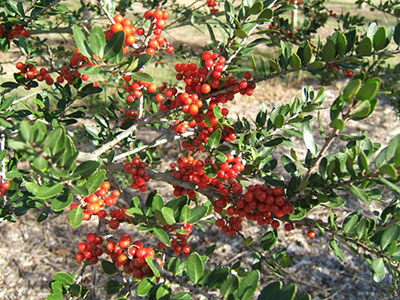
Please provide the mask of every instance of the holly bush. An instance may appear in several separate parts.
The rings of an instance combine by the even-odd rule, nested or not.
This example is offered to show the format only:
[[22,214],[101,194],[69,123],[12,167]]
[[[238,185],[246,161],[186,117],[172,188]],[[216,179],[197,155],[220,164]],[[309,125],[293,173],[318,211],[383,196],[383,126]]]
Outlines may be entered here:
[[[58,272],[50,284],[48,300],[86,298],[95,295],[117,295],[118,299],[136,299],[139,295],[151,299],[189,299],[198,297],[216,299],[312,299],[309,294],[299,292],[296,284],[282,283],[295,256],[285,248],[285,231],[304,230],[311,244],[314,237],[322,238],[341,262],[360,256],[369,264],[373,281],[391,281],[393,295],[399,295],[400,257],[400,206],[399,202],[400,134],[384,145],[372,141],[366,132],[349,132],[345,126],[350,122],[362,122],[372,114],[383,97],[390,98],[395,108],[399,98],[398,90],[400,41],[399,2],[389,0],[378,5],[371,1],[356,0],[382,16],[389,18],[394,26],[384,26],[377,21],[370,22],[353,11],[335,13],[324,0],[166,1],[101,0],[97,1],[2,0],[0,14],[0,51],[19,53],[12,76],[3,72],[0,96],[1,221],[15,222],[25,214],[35,214],[38,223],[67,214],[72,228],[87,222],[90,228],[70,255],[77,260],[76,273]],[[262,105],[254,121],[230,115],[226,103],[240,95],[250,99],[258,83],[288,76],[303,73],[323,85],[318,89],[304,87],[299,96],[268,111]],[[168,43],[168,32],[191,25],[209,37],[202,50]],[[89,286],[81,279],[99,264],[107,283],[102,287]],[[214,253],[224,243],[240,244],[238,251],[222,262]],[[344,86],[333,102],[326,103],[324,87],[340,83]],[[353,209],[348,204],[356,199],[364,201],[363,211]],[[209,235],[218,231],[226,237],[211,244]],[[158,70],[166,70],[167,80],[153,79]],[[324,219],[315,218],[310,211],[317,209],[324,214]],[[327,28],[331,35],[323,38],[317,33]],[[270,49],[272,56],[268,58],[264,49]]]

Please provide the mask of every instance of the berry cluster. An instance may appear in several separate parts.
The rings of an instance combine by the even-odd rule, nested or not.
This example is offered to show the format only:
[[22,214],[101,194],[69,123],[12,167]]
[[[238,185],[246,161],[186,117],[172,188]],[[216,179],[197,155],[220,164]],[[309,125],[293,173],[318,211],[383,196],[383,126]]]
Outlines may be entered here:
[[36,66],[35,66],[31,64],[25,64],[21,62],[17,62],[16,64],[16,68],[20,71],[20,74],[25,75],[25,77],[29,80],[37,79],[39,81],[45,81],[47,85],[52,85],[54,84],[54,80],[45,68],[41,68],[38,74],[37,70]]
[[273,229],[280,227],[280,222],[274,218],[280,218],[287,214],[291,214],[294,210],[293,205],[285,200],[283,187],[269,187],[265,185],[256,185],[250,185],[243,197],[236,201],[229,197],[220,198],[215,203],[214,210],[219,213],[229,204],[231,205],[226,210],[227,215],[230,216],[228,222],[222,218],[216,221],[216,225],[221,228],[222,232],[234,235],[236,231],[240,230],[241,226],[239,226],[244,218],[255,221],[261,226],[265,224],[270,224]]
[[132,79],[130,75],[124,75],[123,78],[125,82],[122,87],[129,93],[126,98],[129,103],[134,102],[136,98],[137,99],[143,96],[143,92],[144,88],[150,93],[154,93],[156,90],[156,86],[154,83],[150,83],[141,81],[134,81],[131,83]]
[[121,222],[125,221],[129,223],[131,223],[133,217],[130,216],[126,214],[127,209],[118,208],[116,209],[112,209],[110,213],[111,219],[108,224],[109,228],[114,230],[118,229]]
[[[129,47],[134,47],[134,49],[138,48],[136,36],[144,36],[149,37],[153,33],[155,37],[147,39],[147,44],[145,45],[146,53],[155,56],[157,50],[161,50],[165,49],[167,53],[174,53],[174,47],[166,42],[168,41],[163,37],[161,37],[162,31],[166,25],[166,21],[169,17],[169,11],[157,9],[153,11],[146,11],[144,14],[144,18],[152,22],[149,30],[153,31],[146,34],[146,30],[142,27],[137,28],[133,26],[131,20],[125,18],[119,14],[114,16],[115,23],[111,25],[110,29],[105,32],[106,39],[109,40],[116,32],[124,31],[125,35],[125,43],[123,46],[124,55],[129,52]],[[137,56],[136,50],[132,53]]]
[[[108,212],[104,208],[104,206],[111,206],[115,205],[120,194],[118,190],[109,191],[110,187],[110,182],[106,181],[101,184],[99,189],[93,194],[84,198],[83,200],[83,204],[80,205],[83,209],[83,220],[90,220],[92,215],[96,215],[102,219],[106,218]],[[73,203],[70,207],[71,210],[76,208],[79,204]]]
[[93,233],[88,233],[86,237],[87,242],[82,241],[78,244],[78,248],[79,252],[76,255],[76,260],[81,261],[85,260],[86,259],[88,260],[90,264],[96,264],[98,261],[98,257],[102,255],[103,253],[103,249],[99,246],[104,243],[103,242],[103,238],[100,236],[98,236]]
[[211,14],[218,14],[219,11],[218,8],[216,8],[218,4],[218,0],[207,0],[207,5],[210,9]]
[[0,38],[3,37],[7,36],[8,40],[11,40],[19,36],[19,35],[23,35],[25,38],[29,38],[31,33],[22,26],[18,24],[14,24],[12,29],[7,32],[7,31],[3,25],[1,23],[0,25]]
[[138,189],[142,192],[143,192],[147,191],[148,187],[144,184],[149,181],[150,178],[145,169],[146,165],[145,163],[141,161],[139,157],[134,157],[136,158],[133,158],[131,163],[127,162],[125,163],[124,168],[132,177],[132,188],[137,189]]
[[[236,181],[236,178],[240,172],[244,170],[244,166],[240,157],[235,157],[231,154],[227,154],[227,161],[218,165],[211,160],[201,161],[203,160],[196,160],[191,156],[178,158],[177,164],[173,163],[169,164],[172,169],[172,174],[175,178],[195,183],[200,189],[205,189],[209,187],[213,187],[218,189],[219,193],[225,197],[229,195],[231,189],[234,194],[243,192],[241,184]],[[196,199],[196,194],[193,190],[183,189],[182,187],[174,185],[174,195],[178,197],[184,194],[188,195],[190,199]],[[218,176],[213,178],[208,176],[205,171],[206,165],[208,165],[216,170]],[[227,187],[221,180],[226,180],[229,185]]]
[[123,271],[128,274],[132,274],[135,278],[140,279],[145,277],[149,277],[154,275],[151,269],[148,265],[146,261],[146,257],[154,257],[161,267],[163,265],[163,261],[159,257],[155,257],[155,252],[153,248],[144,248],[143,242],[139,240],[132,242],[130,234],[124,234],[116,244],[114,241],[108,241],[106,245],[106,252],[110,257],[114,263],[117,268],[123,267]]
[[2,176],[0,176],[0,196],[4,195],[6,190],[8,190],[11,186],[10,182],[8,181],[4,181],[2,180]]
[[[175,233],[175,238],[171,240],[171,247],[175,254],[178,255],[182,254],[185,258],[189,257],[191,251],[191,247],[187,243],[187,239],[190,234],[191,234],[192,230],[193,224],[189,223],[183,223],[182,228],[188,233]],[[166,231],[173,231],[177,229],[177,226],[173,225],[164,225],[163,228]],[[156,245],[160,249],[164,249],[168,247],[164,244],[165,243],[160,242]]]

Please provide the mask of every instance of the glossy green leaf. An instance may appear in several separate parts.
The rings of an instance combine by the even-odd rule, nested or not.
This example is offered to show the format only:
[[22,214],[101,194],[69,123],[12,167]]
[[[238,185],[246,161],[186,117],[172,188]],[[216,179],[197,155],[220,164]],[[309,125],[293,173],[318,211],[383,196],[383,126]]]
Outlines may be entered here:
[[325,45],[322,49],[322,53],[321,54],[323,59],[327,62],[333,61],[335,59],[336,55],[336,47],[333,41],[329,39],[328,39],[326,44]]
[[263,3],[260,1],[256,1],[251,7],[249,10],[249,14],[254,15],[258,14],[262,11],[263,7]]
[[343,131],[345,124],[343,120],[341,119],[334,119],[329,125],[330,127],[335,128],[341,131]]
[[82,54],[83,55],[88,58],[92,57],[91,56],[89,47],[85,36],[82,30],[75,24],[74,24],[72,29],[73,31],[73,36],[77,47]]
[[191,211],[190,217],[187,220],[187,222],[192,224],[196,223],[202,219],[207,213],[208,211],[208,207],[204,205],[200,206],[198,206],[194,207]]
[[390,176],[392,178],[390,179],[396,180],[398,176],[396,168],[392,165],[394,164],[385,164],[380,167],[379,170],[380,173],[385,175],[385,174]]
[[260,14],[258,17],[258,20],[268,20],[272,18],[273,14],[273,13],[272,9],[268,8],[265,8]]
[[132,73],[131,76],[132,79],[138,81],[149,82],[153,82],[153,77],[150,75],[146,73]]
[[219,144],[221,139],[222,133],[221,129],[217,129],[212,133],[207,142],[211,149],[218,147]]
[[170,246],[170,240],[169,236],[163,229],[159,228],[153,228],[152,231],[155,236],[162,242],[166,245]]
[[330,242],[330,246],[333,251],[338,258],[343,262],[344,262],[344,258],[343,253],[336,239],[332,239]]
[[369,78],[365,83],[358,92],[357,91],[356,97],[361,100],[370,100],[375,97],[375,96],[379,89],[381,84],[381,79],[377,78]]
[[90,32],[89,39],[89,43],[90,47],[94,54],[95,54],[100,58],[102,58],[104,54],[104,50],[106,45],[106,40],[104,32],[100,27],[94,27]]
[[123,286],[120,282],[113,280],[109,280],[107,283],[106,287],[106,291],[108,295],[112,295],[116,294],[122,290]]
[[239,281],[237,276],[233,275],[229,275],[223,283],[221,284],[220,289],[221,294],[223,298],[228,298],[228,295],[232,294],[235,290],[236,291],[239,285]]
[[156,278],[154,277],[146,277],[142,279],[137,287],[137,294],[140,296],[144,296],[148,295],[152,288],[156,286]]
[[77,207],[70,211],[69,216],[70,221],[71,225],[71,226],[75,228],[80,226],[82,222],[83,218],[83,210],[81,206],[77,206]]
[[253,296],[258,286],[260,278],[260,271],[258,270],[254,270],[247,274],[240,282],[237,294],[239,298],[244,300],[249,299]]
[[106,260],[103,260],[101,263],[102,270],[107,274],[111,275],[116,273],[118,270],[114,263]]
[[377,51],[384,49],[389,43],[387,36],[386,28],[384,27],[380,27],[376,32],[373,38],[373,42],[374,50]]
[[160,277],[161,275],[161,268],[158,263],[155,259],[154,257],[146,257],[146,261],[148,265],[151,269],[152,270],[155,277]]
[[35,195],[38,199],[49,199],[58,195],[63,191],[63,185],[62,183],[58,183],[51,186],[39,186],[39,187],[36,192]]
[[74,277],[67,273],[63,272],[59,272],[54,275],[54,280],[62,283],[69,284],[73,284],[74,282]]
[[358,104],[351,114],[351,118],[354,120],[360,120],[366,118],[369,114],[371,107],[371,106],[369,101],[365,101],[358,103]]
[[120,31],[116,33],[107,41],[106,46],[104,52],[104,58],[108,60],[109,60],[116,57],[121,54],[123,50],[122,48],[125,41],[125,35],[124,31]]
[[64,193],[64,194],[56,198],[51,201],[51,209],[55,211],[61,211],[65,209],[71,205],[73,201],[74,197],[73,194],[68,192],[69,193]]
[[86,178],[93,174],[99,167],[100,165],[101,164],[97,161],[87,161],[82,163],[75,169],[75,170],[72,176],[75,177]]
[[359,79],[354,79],[350,81],[349,82],[343,91],[343,97],[346,102],[350,103],[350,102],[358,92],[360,90],[361,84],[361,80]]
[[301,61],[299,57],[296,53],[292,53],[292,55],[291,55],[289,63],[291,67],[295,70],[299,70],[301,67]]
[[365,37],[359,44],[356,49],[357,54],[361,56],[369,56],[372,52],[373,43],[371,38],[369,37]]
[[163,207],[161,210],[164,218],[168,225],[172,225],[176,223],[174,216],[174,212],[172,208],[167,207]]
[[89,177],[84,187],[87,188],[89,195],[94,193],[101,185],[104,181],[106,177],[106,170],[98,170]]
[[383,258],[380,257],[372,261],[371,265],[373,270],[373,275],[374,281],[379,282],[383,280],[385,278],[386,272],[384,264]]
[[197,283],[204,273],[204,265],[202,260],[198,253],[191,253],[189,257],[186,262],[186,268],[189,279],[194,283]]

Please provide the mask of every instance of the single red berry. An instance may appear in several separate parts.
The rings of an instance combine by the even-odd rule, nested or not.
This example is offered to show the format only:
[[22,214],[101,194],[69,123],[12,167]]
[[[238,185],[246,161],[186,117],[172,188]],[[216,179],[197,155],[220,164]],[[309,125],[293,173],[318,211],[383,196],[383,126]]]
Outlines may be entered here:
[[310,238],[314,238],[316,235],[314,231],[312,230],[311,230],[307,232],[307,236]]

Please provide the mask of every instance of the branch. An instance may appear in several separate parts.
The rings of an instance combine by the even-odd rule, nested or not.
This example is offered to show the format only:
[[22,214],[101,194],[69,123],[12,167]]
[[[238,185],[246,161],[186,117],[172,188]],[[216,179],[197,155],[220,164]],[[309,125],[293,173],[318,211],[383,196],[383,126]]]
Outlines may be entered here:
[[138,129],[149,123],[153,122],[153,121],[163,117],[176,111],[172,110],[164,112],[161,111],[153,114],[146,118],[140,120],[127,129],[118,134],[114,139],[100,147],[92,153],[84,152],[80,152],[78,156],[77,160],[80,161],[98,160],[101,154],[105,153],[107,151],[112,148],[117,144],[124,139],[128,137]]
[[130,151],[121,154],[114,157],[113,162],[115,162],[121,160],[130,155],[132,155],[140,152],[149,148],[156,147],[165,144],[169,142],[178,140],[187,137],[194,135],[194,131],[190,131],[185,133],[181,135],[175,135],[171,138],[165,138],[161,139],[161,138],[164,134],[160,136],[152,142],[148,144],[136,148]]
[[115,22],[113,18],[108,11],[105,5],[102,0],[98,0],[98,2],[101,8],[106,16],[110,21],[113,24],[115,24]]

